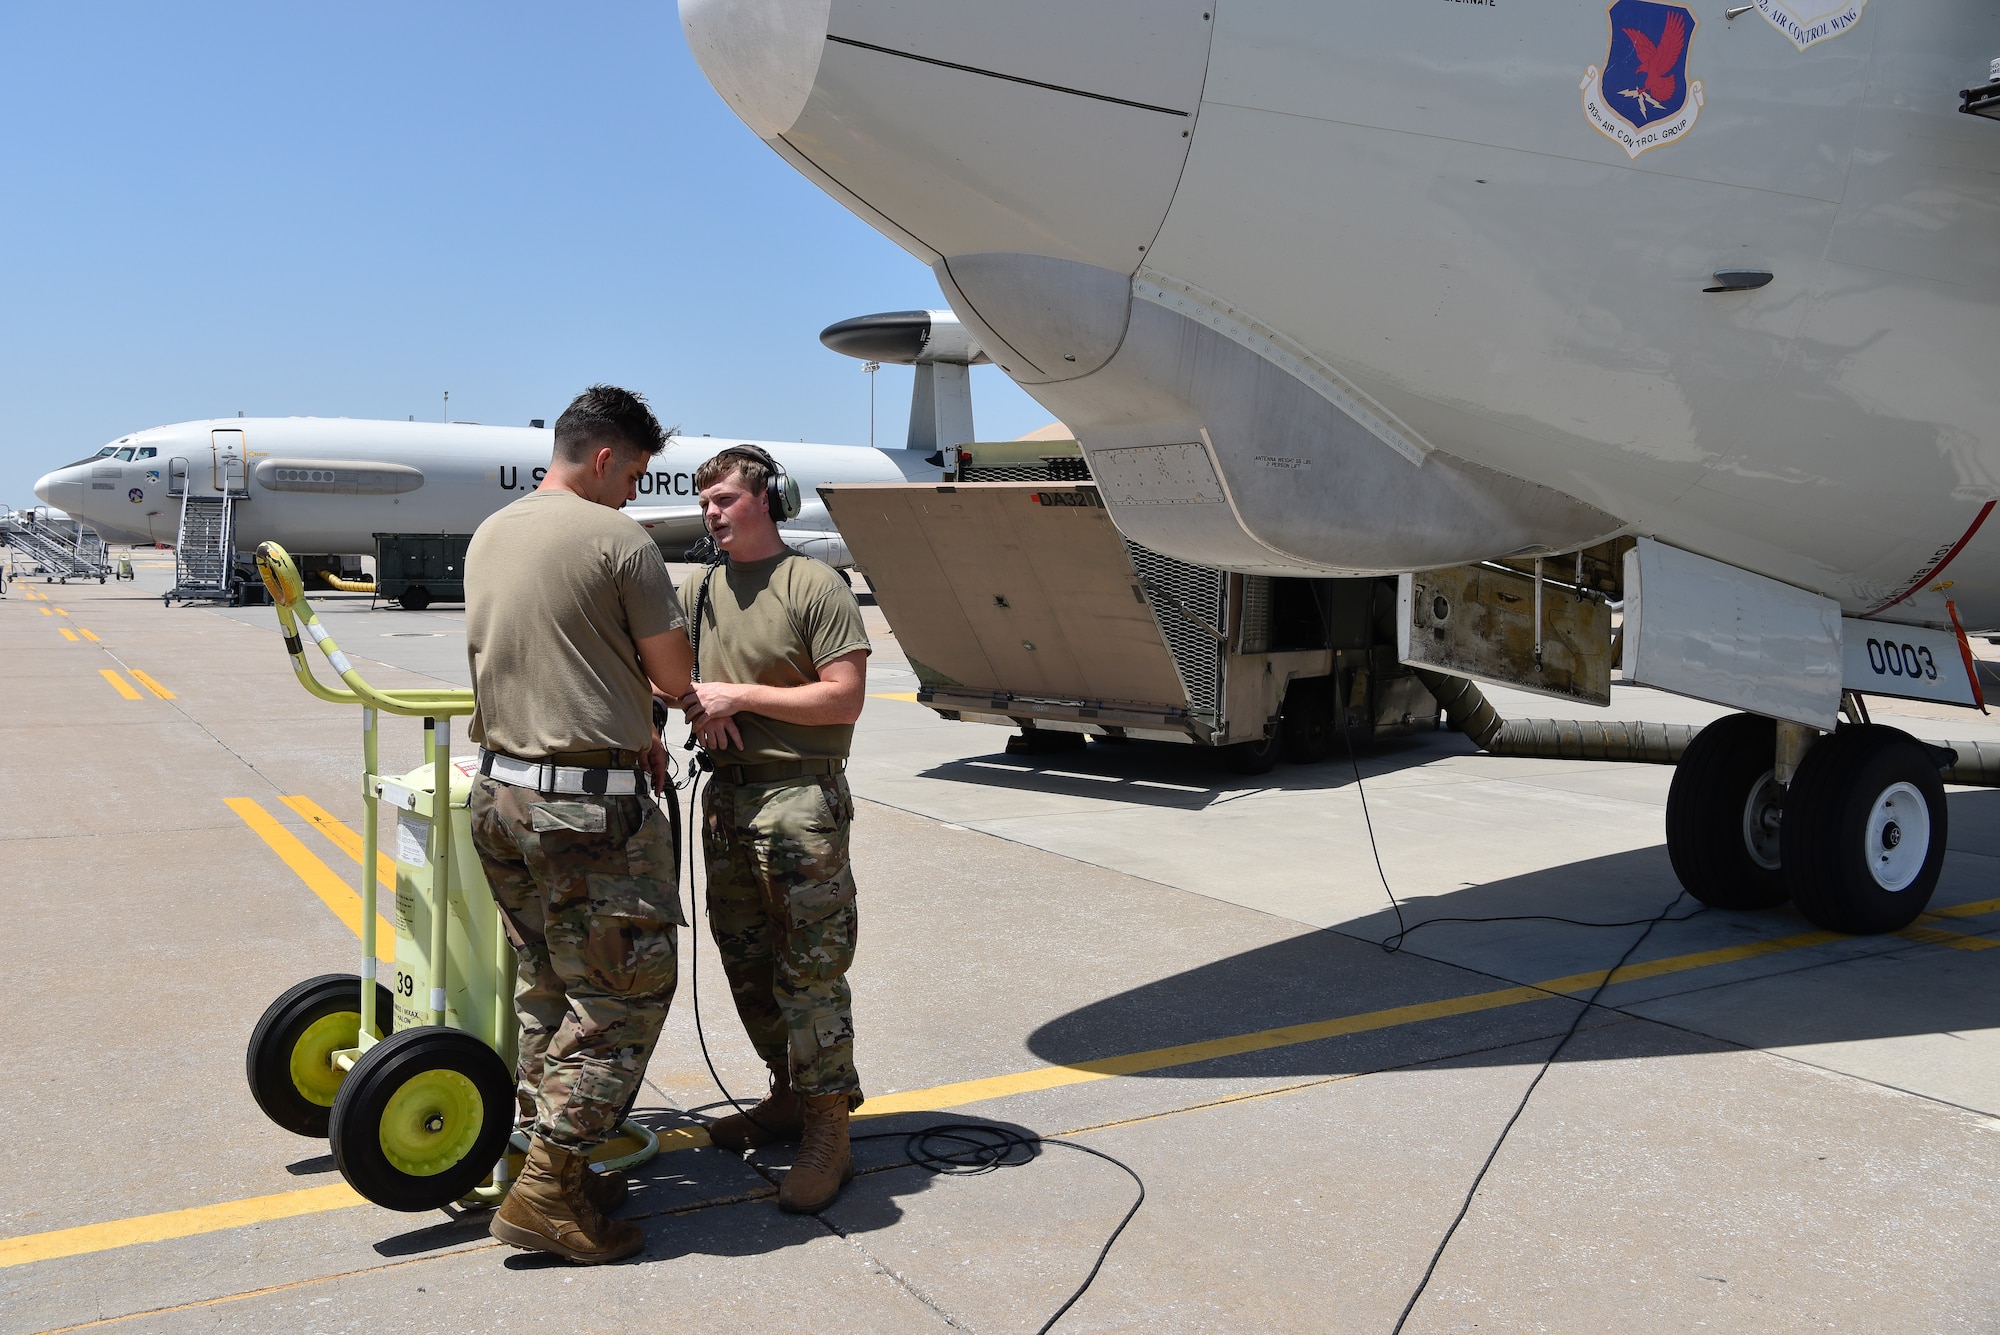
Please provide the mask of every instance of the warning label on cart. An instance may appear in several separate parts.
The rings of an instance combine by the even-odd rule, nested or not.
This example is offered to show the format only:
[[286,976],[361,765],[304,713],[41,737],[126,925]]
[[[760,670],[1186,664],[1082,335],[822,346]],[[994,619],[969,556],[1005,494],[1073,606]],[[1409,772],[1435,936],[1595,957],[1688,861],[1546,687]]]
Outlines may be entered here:
[[396,860],[410,866],[421,867],[426,865],[428,856],[427,848],[431,822],[426,818],[405,812],[398,812],[396,834],[397,841]]

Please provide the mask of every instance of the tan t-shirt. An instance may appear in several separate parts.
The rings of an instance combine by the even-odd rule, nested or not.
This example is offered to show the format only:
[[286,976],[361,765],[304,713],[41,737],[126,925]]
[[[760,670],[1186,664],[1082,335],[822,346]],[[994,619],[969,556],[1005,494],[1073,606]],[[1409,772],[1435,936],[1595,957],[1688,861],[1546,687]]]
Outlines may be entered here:
[[[858,605],[851,591],[831,567],[789,549],[781,555],[752,563],[730,562],[709,572],[698,571],[682,585],[683,604],[693,608],[697,587],[705,577],[708,582],[696,629],[700,681],[795,687],[820,680],[819,668],[844,655],[871,647]],[[744,713],[732,715],[743,741],[743,750],[715,753],[722,763],[757,764],[796,759],[843,759],[849,755],[853,725],[802,725]]]
[[652,740],[651,687],[637,656],[636,641],[686,625],[662,556],[647,532],[632,518],[568,492],[538,490],[506,506],[479,525],[467,550],[465,575],[467,644],[476,704],[470,727],[471,739],[493,750],[530,760],[595,750],[646,751]]

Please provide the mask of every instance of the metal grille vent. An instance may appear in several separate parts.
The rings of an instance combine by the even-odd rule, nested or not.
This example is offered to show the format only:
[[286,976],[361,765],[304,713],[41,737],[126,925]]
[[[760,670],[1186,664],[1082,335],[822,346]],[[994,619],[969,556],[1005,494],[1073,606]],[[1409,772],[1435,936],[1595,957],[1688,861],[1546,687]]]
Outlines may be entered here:
[[1068,481],[1087,482],[1091,480],[1085,460],[1077,457],[1052,457],[1033,463],[966,468],[960,475],[959,480],[969,482],[1016,481]]
[[1179,561],[1127,540],[1125,544],[1136,573],[1140,576],[1155,618],[1171,651],[1192,709],[1219,719],[1223,665],[1223,646],[1210,631],[1227,634],[1227,577],[1224,572]]

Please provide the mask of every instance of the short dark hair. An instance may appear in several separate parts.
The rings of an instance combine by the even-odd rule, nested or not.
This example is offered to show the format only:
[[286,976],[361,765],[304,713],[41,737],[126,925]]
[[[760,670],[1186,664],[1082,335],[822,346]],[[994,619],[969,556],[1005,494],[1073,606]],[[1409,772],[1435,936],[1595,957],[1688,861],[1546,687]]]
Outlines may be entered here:
[[562,461],[575,464],[587,463],[598,448],[609,446],[653,456],[661,452],[678,428],[663,428],[642,395],[612,385],[596,384],[577,396],[556,421],[554,432],[554,455]]
[[769,462],[771,456],[756,447],[732,446],[720,451],[697,468],[693,477],[694,490],[698,493],[721,481],[733,471],[739,476],[746,490],[755,493],[763,491],[774,471]]

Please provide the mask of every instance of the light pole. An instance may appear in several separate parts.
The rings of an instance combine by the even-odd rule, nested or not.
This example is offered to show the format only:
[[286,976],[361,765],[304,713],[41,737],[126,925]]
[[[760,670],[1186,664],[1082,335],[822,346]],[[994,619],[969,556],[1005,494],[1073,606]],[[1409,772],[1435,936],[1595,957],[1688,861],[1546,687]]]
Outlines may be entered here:
[[443,420],[448,423],[449,421],[449,392],[448,390],[443,393],[444,411]]
[[876,417],[875,398],[875,375],[880,369],[881,365],[880,361],[864,361],[862,369],[868,377],[870,408],[870,447],[874,448],[876,435],[875,422]]

